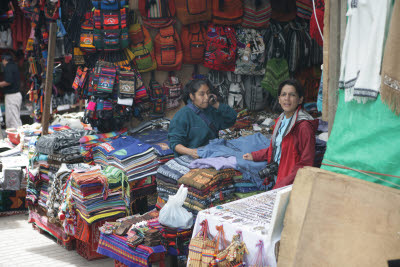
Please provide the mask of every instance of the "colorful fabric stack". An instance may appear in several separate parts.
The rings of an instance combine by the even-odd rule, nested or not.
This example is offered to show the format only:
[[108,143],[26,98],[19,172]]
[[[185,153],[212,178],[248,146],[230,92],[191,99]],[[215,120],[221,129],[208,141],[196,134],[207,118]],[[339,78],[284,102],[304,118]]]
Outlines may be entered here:
[[122,136],[126,136],[127,135],[127,131],[128,130],[124,129],[123,130],[116,132],[117,131],[102,134],[90,135],[83,136],[79,141],[80,145],[80,150],[81,154],[83,157],[84,162],[90,164],[94,164],[93,157],[93,148],[99,144],[102,143],[107,142],[120,137]]
[[179,229],[171,228],[164,226],[160,224],[158,218],[153,220],[148,221],[148,224],[151,229],[155,229],[161,232],[162,238],[162,244],[167,250],[168,254],[173,255],[188,255],[188,247],[192,234],[192,229]]
[[126,175],[120,170],[109,165],[104,171],[97,170],[93,170],[81,173],[75,172],[71,174],[71,185],[72,197],[76,205],[76,212],[86,223],[91,224],[99,220],[112,217],[119,217],[126,214],[129,203],[129,186]]
[[236,172],[232,169],[228,169],[218,170],[210,168],[211,169],[194,169],[190,170],[189,166],[195,160],[191,157],[185,155],[171,160],[159,168],[156,175],[157,181],[157,188],[159,199],[157,206],[160,208],[168,199],[168,195],[174,195],[177,193],[180,184],[185,184],[188,188],[188,194],[183,206],[196,215],[199,211],[220,203],[231,200],[234,197],[233,194],[235,190],[233,183],[233,178]]
[[158,167],[157,156],[154,151],[154,148],[148,144],[142,142],[132,137],[128,136],[129,137],[120,137],[112,141],[100,144],[93,149],[94,153],[94,159],[95,163],[104,167],[109,166],[113,166],[125,172],[129,181],[135,180],[155,174]]
[[174,154],[172,150],[169,146],[168,137],[168,131],[167,131],[163,129],[149,129],[151,130],[146,130],[139,133],[134,134],[133,137],[141,141],[150,145],[154,148],[158,158],[158,163],[162,164],[169,161],[170,159],[174,158]]

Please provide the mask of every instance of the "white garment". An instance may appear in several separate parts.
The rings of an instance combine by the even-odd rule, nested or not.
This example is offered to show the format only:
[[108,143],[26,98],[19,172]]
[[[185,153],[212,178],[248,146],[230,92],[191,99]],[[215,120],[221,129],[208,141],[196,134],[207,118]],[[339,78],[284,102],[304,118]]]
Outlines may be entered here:
[[17,129],[20,126],[22,126],[22,122],[20,118],[20,113],[22,101],[22,96],[20,92],[16,93],[10,94],[5,94],[5,111],[6,127],[9,128],[13,128]]
[[390,0],[348,0],[348,11],[346,15],[348,19],[345,36],[341,61],[339,87],[345,89],[345,101],[357,100],[364,103],[368,100],[375,100],[380,90],[380,72],[382,59],[384,38],[390,6]]

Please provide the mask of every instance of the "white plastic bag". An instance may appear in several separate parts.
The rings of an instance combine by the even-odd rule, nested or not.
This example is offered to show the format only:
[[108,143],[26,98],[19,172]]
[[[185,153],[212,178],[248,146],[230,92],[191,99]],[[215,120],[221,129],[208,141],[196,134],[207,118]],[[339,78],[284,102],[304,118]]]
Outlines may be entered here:
[[159,217],[159,222],[163,225],[173,228],[188,229],[192,227],[193,223],[193,215],[184,208],[182,206],[186,198],[188,190],[187,188],[183,187],[183,183],[176,194],[177,195],[170,195],[167,202],[164,207],[160,210]]

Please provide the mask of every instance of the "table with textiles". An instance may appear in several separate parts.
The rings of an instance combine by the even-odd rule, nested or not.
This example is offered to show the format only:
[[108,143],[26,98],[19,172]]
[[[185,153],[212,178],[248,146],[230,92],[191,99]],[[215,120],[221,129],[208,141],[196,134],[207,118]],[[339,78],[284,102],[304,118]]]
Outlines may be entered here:
[[291,189],[291,185],[280,189],[273,190],[208,209],[199,212],[197,216],[193,232],[192,239],[200,231],[202,222],[207,219],[209,231],[212,237],[216,237],[217,231],[216,226],[223,225],[226,241],[231,242],[233,236],[240,232],[249,252],[244,258],[248,266],[257,258],[258,250],[256,246],[259,240],[263,241],[263,255],[266,255],[266,259],[271,266],[276,266],[273,250],[274,244],[277,239],[279,240],[283,225],[283,220]]

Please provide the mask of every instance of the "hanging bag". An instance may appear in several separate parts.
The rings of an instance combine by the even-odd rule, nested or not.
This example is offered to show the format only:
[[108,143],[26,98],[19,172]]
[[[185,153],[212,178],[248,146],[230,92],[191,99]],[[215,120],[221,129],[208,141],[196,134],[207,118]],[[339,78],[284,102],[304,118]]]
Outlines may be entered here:
[[265,46],[264,42],[263,37],[265,31],[261,30],[251,29],[247,29],[240,27],[237,30],[238,42],[237,57],[235,65],[235,74],[254,75],[263,75],[265,72]]
[[211,20],[212,14],[212,10],[211,8],[212,4],[212,0],[175,0],[176,11],[176,15],[181,22],[185,25],[196,23],[203,21],[207,21]]
[[[213,239],[215,246],[213,247],[209,245],[208,247],[207,244],[205,248],[202,252],[202,266],[217,266],[216,258],[218,254],[222,251],[227,247],[227,243],[225,237],[223,226],[223,225],[219,226],[216,226],[217,234]],[[222,247],[222,249],[219,248]]]
[[270,0],[244,0],[243,9],[243,15],[242,26],[246,28],[255,28],[264,29],[268,27],[270,22],[270,18],[272,13],[272,10]]
[[175,74],[174,72],[169,72],[169,76],[168,77],[163,84],[164,91],[166,96],[166,110],[171,110],[179,107],[181,103],[182,94],[183,88],[183,86],[179,79]]
[[249,111],[257,111],[265,109],[266,103],[265,91],[262,87],[261,84],[262,76],[247,76],[244,81],[245,95],[245,100],[246,106]]
[[175,30],[173,26],[169,26],[161,29],[155,38],[155,48],[157,64],[157,70],[170,71],[176,70],[180,70],[182,65],[183,57],[182,45],[178,34]]
[[200,24],[190,24],[182,27],[181,33],[183,49],[183,62],[186,64],[201,64],[203,63],[206,44],[205,40],[206,36],[206,31],[204,27]]
[[211,69],[223,71],[235,71],[236,52],[237,46],[236,32],[234,28],[227,26],[213,25],[215,24],[210,23],[207,30],[206,41],[206,49],[204,61],[204,66]]
[[96,48],[94,45],[94,32],[93,34],[94,29],[93,12],[86,12],[84,22],[81,27],[80,42],[80,47],[83,51],[88,52],[95,52]]
[[152,111],[154,115],[163,115],[165,111],[165,107],[166,99],[163,87],[159,84],[155,78],[155,74],[152,70],[151,77],[149,84],[149,89],[150,99],[152,103]]
[[125,0],[92,0],[92,4],[96,9],[103,10],[118,10],[127,5],[127,1]]
[[135,56],[134,60],[137,66],[139,72],[146,72],[154,70],[157,68],[157,63],[155,58],[153,42],[150,35],[149,31],[139,23],[135,23],[129,26],[129,35],[131,42],[130,49]]
[[243,0],[213,0],[212,7],[213,17],[212,21],[216,24],[225,25],[229,25],[240,24],[242,20],[243,12]]
[[175,21],[175,0],[139,0],[138,6],[141,14],[144,25],[155,28],[161,28],[166,27],[172,25]]
[[189,249],[188,260],[189,258],[188,265],[190,267],[202,267],[202,254],[204,249],[211,247],[215,247],[215,241],[213,241],[210,237],[208,225],[208,220],[204,220],[200,223],[201,227],[201,228],[199,232],[190,240]]

